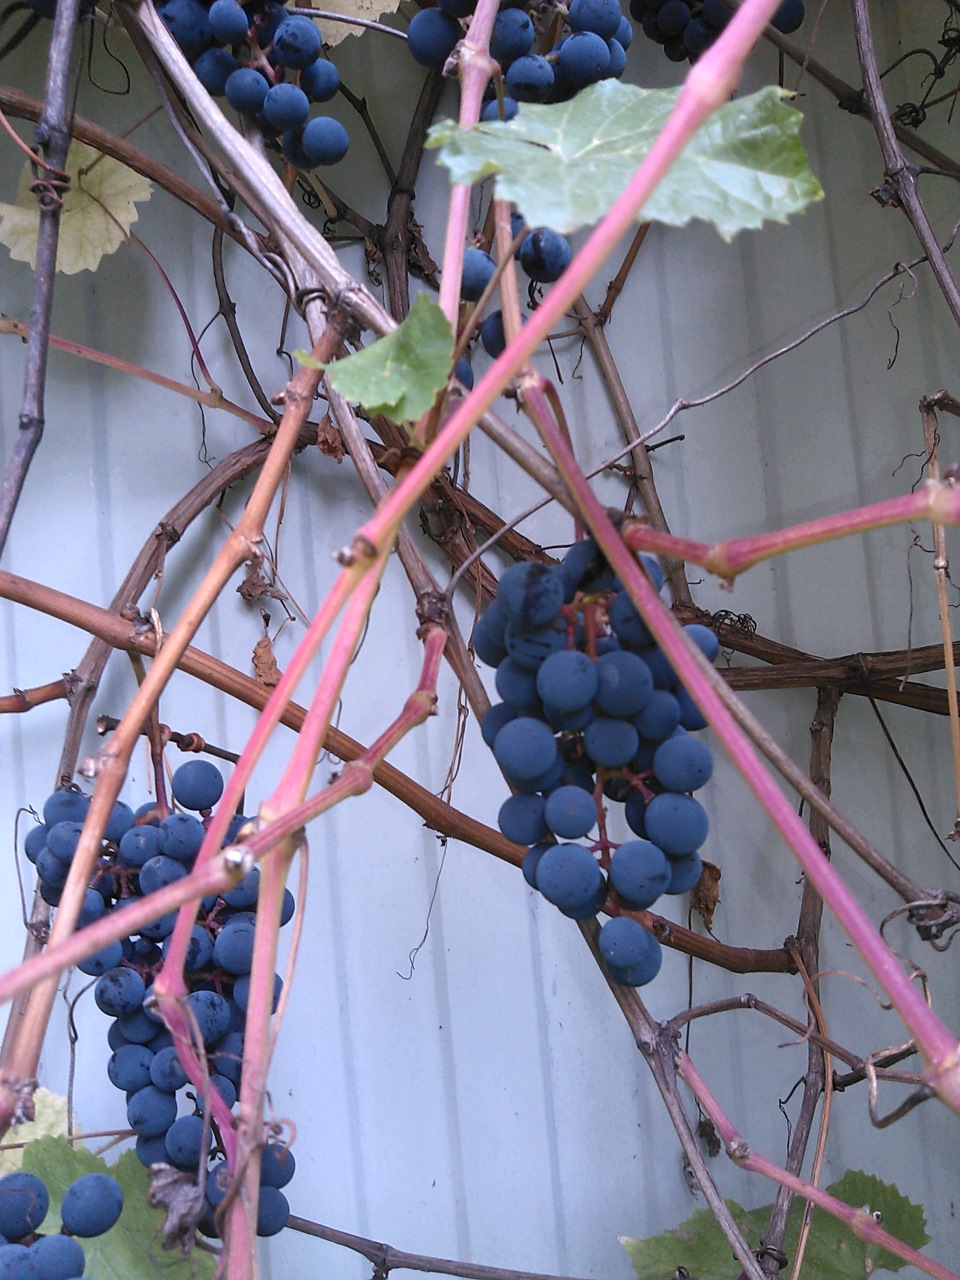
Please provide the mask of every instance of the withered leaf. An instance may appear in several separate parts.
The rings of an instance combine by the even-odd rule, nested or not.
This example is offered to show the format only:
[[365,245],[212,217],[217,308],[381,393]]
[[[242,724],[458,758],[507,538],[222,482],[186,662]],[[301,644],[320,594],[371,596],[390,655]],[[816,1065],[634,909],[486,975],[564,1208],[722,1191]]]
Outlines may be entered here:
[[276,661],[269,636],[264,635],[257,642],[253,651],[252,658],[255,677],[259,683],[271,688],[275,687],[279,682],[282,674]]
[[340,463],[345,453],[343,442],[340,434],[332,422],[331,415],[327,413],[318,425],[316,442],[322,453]]
[[701,879],[691,892],[690,906],[700,915],[706,928],[712,928],[715,910],[720,900],[719,893],[719,883],[722,873],[719,867],[704,859]]

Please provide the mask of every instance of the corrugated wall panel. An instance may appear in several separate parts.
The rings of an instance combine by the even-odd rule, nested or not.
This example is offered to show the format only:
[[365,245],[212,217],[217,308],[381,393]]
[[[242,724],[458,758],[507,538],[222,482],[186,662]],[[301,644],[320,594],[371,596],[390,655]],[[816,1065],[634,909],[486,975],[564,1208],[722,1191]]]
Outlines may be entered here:
[[[630,1277],[617,1235],[657,1233],[700,1205],[686,1188],[676,1143],[632,1038],[575,928],[530,893],[513,870],[453,841],[447,845],[378,788],[312,825],[307,921],[271,1093],[272,1115],[296,1124],[298,1174],[289,1194],[295,1212],[414,1251],[570,1275]],[[870,308],[760,372],[724,399],[682,415],[664,433],[685,437],[653,454],[664,509],[674,530],[705,540],[760,531],[906,491],[918,476],[921,446],[918,395],[957,382],[956,333],[925,271],[912,282],[889,286]],[[651,231],[607,331],[643,431],[658,422],[675,398],[704,396],[831,313],[861,300],[880,274],[917,251],[903,217],[868,198],[882,174],[869,125],[840,112],[808,77],[803,82],[804,135],[828,197],[798,220],[725,244],[705,227]],[[153,386],[54,353],[46,437],[29,480],[3,566],[103,605],[160,516],[205,467],[251,437],[244,423],[195,409]],[[731,593],[691,572],[698,605],[753,615],[761,632],[823,656],[936,641],[930,555],[911,547],[915,531],[898,527],[756,567]],[[795,867],[740,779],[721,761],[705,800],[713,826],[708,851],[724,869],[716,936],[773,948],[792,927],[801,892]],[[189,382],[190,350],[171,300],[144,256],[128,246],[90,275],[59,279],[53,331]],[[957,874],[931,836],[867,700],[845,697],[837,723],[833,796],[865,833],[925,883],[957,888]],[[929,1103],[885,1135],[869,1129],[862,1092],[835,1101],[827,1151],[827,1181],[849,1166],[870,1168],[925,1204],[943,1262],[960,1257],[952,1200],[957,1170],[954,1122]],[[782,1160],[788,1127],[777,1106],[804,1072],[805,1048],[752,1013],[694,1025],[690,1048],[736,1122],[758,1150]],[[309,452],[295,460],[278,555],[283,582],[309,616],[334,580],[333,552],[365,517],[366,499],[349,469]],[[393,564],[344,695],[340,727],[368,742],[397,711],[416,680],[419,660],[409,589]],[[208,232],[158,192],[135,228],[171,274],[197,331],[214,317]],[[4,832],[19,803],[41,803],[53,780],[64,713],[57,704],[0,722]],[[42,683],[80,660],[84,636],[65,625],[0,604],[0,690]],[[369,41],[348,43],[336,57],[351,86],[370,85],[371,107],[392,155],[398,155],[419,74]],[[276,355],[283,298],[244,254],[227,246],[227,273],[255,365],[268,391],[282,385],[288,365]],[[947,722],[885,705],[881,710],[941,832],[952,821]],[[594,467],[622,444],[607,398],[578,341],[554,344],[583,464]],[[169,626],[251,486],[247,480],[199,520],[169,557],[156,606]],[[826,1025],[860,1052],[901,1040],[902,1028],[858,983],[843,975],[823,979]],[[182,676],[163,699],[163,720],[238,749],[254,716]],[[115,1126],[119,1098],[103,1086],[104,1022],[87,998],[78,1005],[77,1106],[87,1129]],[[455,740],[455,689],[445,674],[438,716],[399,747],[394,762],[437,792],[443,787]],[[288,1232],[263,1250],[267,1280],[290,1273],[361,1280],[367,1262]],[[197,642],[246,671],[263,623],[231,587],[203,626]],[[536,497],[530,483],[480,438],[470,448],[473,491],[510,517]],[[452,802],[491,824],[506,791],[472,723]],[[802,766],[807,764],[813,691],[752,695],[749,705]],[[696,967],[695,1001],[751,990],[804,1016],[797,984]],[[956,951],[934,956],[895,922],[890,939],[928,969],[944,1016],[956,1020]],[[875,5],[886,57],[912,46],[940,6]],[[8,453],[18,412],[23,350],[8,338],[0,346],[0,440]],[[671,952],[647,998],[654,1016],[667,1017],[687,1003],[687,962]],[[253,405],[220,324],[203,337],[206,362],[227,395]],[[355,162],[333,180],[372,219],[372,145],[354,125]],[[441,245],[444,179],[427,158],[416,205],[435,254]],[[855,79],[845,10],[827,13],[819,47],[830,66]],[[877,921],[897,903],[841,846],[836,861]],[[119,713],[134,684],[128,663],[113,657],[94,709]],[[133,135],[194,181],[197,177],[158,117]],[[42,1076],[54,1088],[67,1087],[65,1014],[60,1005]],[[823,968],[863,974],[845,939],[829,918],[824,925]],[[3,260],[4,311],[26,317],[30,272]],[[571,541],[571,522],[553,506],[522,527],[544,545]],[[639,37],[631,57],[637,81],[667,84],[674,70]],[[753,1206],[773,1193],[718,1159],[721,1190]],[[252,803],[278,779],[291,735],[282,729],[257,774]],[[140,81],[131,97],[111,101],[113,127],[131,125],[155,100]],[[19,905],[9,893],[0,902],[4,962],[19,952]],[[952,187],[924,188],[944,236],[956,217]],[[22,53],[13,78],[36,89],[43,69]],[[136,756],[127,798],[144,797],[146,757]],[[303,627],[292,621],[276,641],[282,667]],[[775,55],[758,54],[751,83],[776,75]],[[596,303],[620,261],[616,254],[589,293]],[[943,421],[945,458],[957,456],[957,429]],[[106,100],[85,89],[80,109],[103,114]],[[302,324],[292,321],[285,349],[306,345]],[[623,484],[604,478],[599,492],[620,504]],[[934,122],[930,130],[949,151],[953,132]],[[532,439],[509,401],[502,415]],[[321,763],[318,784],[338,762]]]

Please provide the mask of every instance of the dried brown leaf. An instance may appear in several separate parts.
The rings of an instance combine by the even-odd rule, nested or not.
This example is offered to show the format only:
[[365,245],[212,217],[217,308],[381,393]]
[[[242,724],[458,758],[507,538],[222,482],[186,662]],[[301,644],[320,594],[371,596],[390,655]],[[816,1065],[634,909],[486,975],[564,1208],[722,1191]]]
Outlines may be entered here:
[[719,883],[722,873],[719,867],[704,859],[701,879],[691,892],[690,906],[700,915],[706,928],[712,928],[715,910],[720,901],[719,890]]
[[279,682],[282,674],[276,661],[270,637],[264,634],[257,642],[254,648],[252,658],[255,677],[258,682],[273,689]]
[[345,451],[341,435],[332,422],[331,416],[328,412],[319,424],[317,430],[317,444],[321,452],[340,463],[344,457]]

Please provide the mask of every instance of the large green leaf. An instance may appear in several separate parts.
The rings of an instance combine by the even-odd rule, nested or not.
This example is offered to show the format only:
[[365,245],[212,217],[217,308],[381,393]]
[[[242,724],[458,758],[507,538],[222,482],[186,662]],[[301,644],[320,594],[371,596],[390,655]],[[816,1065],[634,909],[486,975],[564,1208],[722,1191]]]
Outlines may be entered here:
[[454,345],[452,327],[440,307],[420,293],[399,328],[360,351],[352,354],[330,366],[329,378],[334,387],[348,400],[358,402],[371,414],[384,414],[395,422],[415,421],[430,408],[450,377]]
[[118,1223],[103,1235],[81,1241],[86,1257],[85,1274],[105,1280],[210,1280],[216,1268],[211,1255],[196,1250],[188,1259],[163,1250],[161,1230],[164,1218],[163,1211],[148,1207],[149,1173],[132,1151],[126,1153],[112,1166],[78,1143],[70,1144],[64,1137],[45,1137],[29,1143],[24,1152],[23,1168],[41,1177],[50,1192],[50,1209],[40,1231],[45,1235],[60,1231],[60,1208],[66,1188],[80,1176],[93,1172],[109,1173],[120,1183],[124,1194],[124,1207]]
[[[639,1280],[664,1280],[682,1266],[698,1280],[735,1280],[741,1270],[709,1209],[700,1209],[673,1231],[646,1239],[621,1238]],[[908,1265],[896,1256],[861,1241],[849,1228],[823,1210],[815,1210],[805,1252],[802,1276],[817,1280],[865,1280],[881,1270],[897,1271]],[[897,1188],[865,1173],[851,1170],[826,1190],[846,1203],[880,1215],[883,1228],[917,1250],[928,1241],[923,1210],[901,1194]],[[747,1211],[734,1201],[725,1202],[747,1242],[757,1248],[769,1220],[771,1205]],[[794,1200],[783,1248],[791,1262],[795,1256],[805,1202]]]
[[[610,80],[588,87],[566,103],[548,105],[523,104],[513,121],[484,123],[465,131],[448,121],[438,123],[430,132],[427,145],[441,148],[440,157],[456,183],[472,183],[495,173],[497,194],[515,204],[530,225],[545,225],[565,234],[598,221],[616,200],[660,133],[680,91],[642,89]],[[784,103],[782,91],[772,86],[720,107],[696,134],[638,216],[680,226],[695,218],[709,220],[726,240],[740,230],[759,227],[765,220],[783,221],[823,195],[799,137],[801,114]]]

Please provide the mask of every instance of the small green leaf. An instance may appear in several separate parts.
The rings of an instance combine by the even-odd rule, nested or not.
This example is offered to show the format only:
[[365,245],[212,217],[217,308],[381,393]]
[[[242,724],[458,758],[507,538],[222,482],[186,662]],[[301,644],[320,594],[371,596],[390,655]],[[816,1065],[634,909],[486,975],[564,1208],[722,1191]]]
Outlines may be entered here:
[[[648,1239],[621,1238],[639,1280],[662,1280],[682,1265],[699,1280],[735,1280],[741,1270],[711,1212],[701,1208],[676,1229]],[[802,1270],[820,1280],[866,1280],[879,1270],[898,1271],[909,1265],[891,1253],[861,1241],[848,1227],[822,1209],[814,1210]],[[832,1196],[870,1213],[880,1212],[883,1229],[918,1250],[928,1241],[923,1209],[903,1196],[897,1188],[865,1173],[851,1170],[827,1189]],[[769,1220],[772,1204],[748,1212],[732,1201],[725,1202],[748,1244],[758,1247]],[[796,1253],[805,1202],[797,1198],[793,1203],[783,1247],[791,1262]]]
[[395,331],[379,339],[370,346],[339,361],[330,367],[329,377],[333,385],[347,400],[358,402],[371,414],[383,414],[397,422],[415,421],[431,407],[450,376],[454,345],[453,329],[440,307],[420,293],[405,319]]
[[61,1137],[43,1137],[25,1147],[23,1168],[41,1177],[50,1192],[50,1209],[41,1230],[43,1234],[58,1233],[61,1225],[60,1209],[65,1191],[71,1183],[84,1174],[95,1172],[108,1173],[120,1183],[124,1194],[124,1207],[118,1223],[103,1235],[81,1241],[86,1257],[85,1274],[95,1276],[100,1280],[188,1280],[211,1280],[215,1269],[214,1257],[197,1250],[187,1259],[163,1250],[161,1228],[164,1218],[163,1211],[148,1207],[149,1173],[132,1151],[126,1153],[112,1166],[78,1143],[71,1144]]
[[300,365],[316,369],[322,369],[327,367],[314,358],[311,353],[301,349],[294,349],[292,353],[293,357]]
[[[496,173],[496,194],[514,203],[530,225],[545,225],[565,234],[598,221],[615,202],[659,135],[680,90],[649,90],[610,80],[587,87],[567,102],[551,105],[524,104],[513,121],[484,123],[465,131],[446,120],[431,129],[426,145],[442,148],[440,156],[455,183],[471,183]],[[712,222],[725,239],[768,220],[783,221],[823,194],[798,136],[802,115],[785,104],[780,89],[772,86],[724,105],[703,124],[638,216],[642,220],[655,220],[679,227],[697,217]]]

